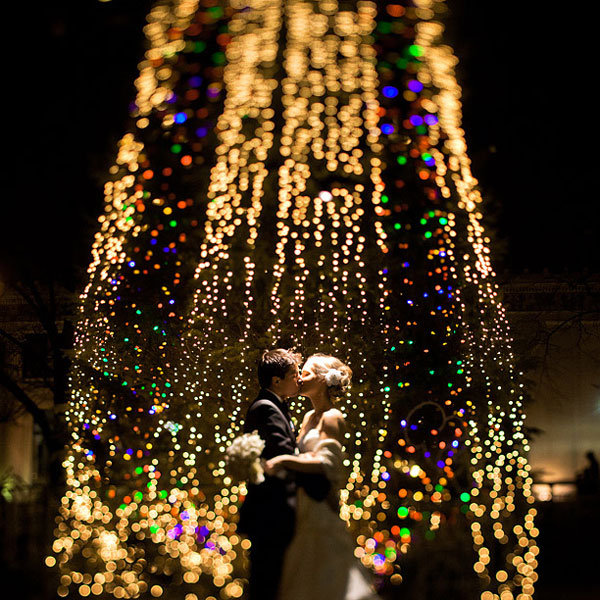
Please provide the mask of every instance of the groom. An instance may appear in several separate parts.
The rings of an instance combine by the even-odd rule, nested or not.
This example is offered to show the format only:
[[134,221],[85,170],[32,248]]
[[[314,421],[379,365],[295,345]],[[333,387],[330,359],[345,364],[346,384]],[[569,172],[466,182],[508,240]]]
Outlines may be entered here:
[[[294,475],[283,471],[281,477],[265,475],[265,481],[258,485],[248,484],[248,495],[241,507],[238,530],[249,537],[251,542],[250,561],[249,600],[275,600],[281,575],[284,553],[294,534],[296,485]],[[258,377],[261,388],[248,410],[244,427],[246,434],[256,430],[265,443],[262,458],[267,460],[282,454],[296,454],[296,437],[285,400],[298,395],[300,384],[299,363],[301,359],[300,355],[285,349],[264,351],[258,364]]]

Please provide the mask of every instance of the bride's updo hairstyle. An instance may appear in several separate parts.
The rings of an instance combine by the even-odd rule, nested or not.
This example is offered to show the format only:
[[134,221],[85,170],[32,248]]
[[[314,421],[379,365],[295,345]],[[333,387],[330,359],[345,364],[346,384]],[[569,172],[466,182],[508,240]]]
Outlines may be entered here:
[[315,374],[323,378],[327,386],[330,399],[335,400],[345,395],[347,390],[350,385],[352,376],[352,371],[350,367],[334,356],[318,353],[309,357],[312,363]]

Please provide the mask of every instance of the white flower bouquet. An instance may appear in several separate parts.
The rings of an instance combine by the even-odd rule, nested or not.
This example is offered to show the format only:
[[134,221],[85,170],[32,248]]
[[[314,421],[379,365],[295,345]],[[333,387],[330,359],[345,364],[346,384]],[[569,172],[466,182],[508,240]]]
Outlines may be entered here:
[[261,484],[264,480],[264,473],[260,459],[266,443],[261,439],[256,430],[251,433],[244,434],[235,438],[226,450],[226,458],[227,470],[231,477],[239,481],[245,481],[254,484]]

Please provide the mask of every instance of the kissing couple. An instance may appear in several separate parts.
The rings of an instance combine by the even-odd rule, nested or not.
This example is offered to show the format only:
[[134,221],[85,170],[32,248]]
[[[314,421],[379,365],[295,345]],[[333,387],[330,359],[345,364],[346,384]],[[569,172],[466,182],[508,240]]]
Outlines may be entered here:
[[[239,532],[248,536],[251,542],[250,559],[249,600],[373,600],[377,597],[367,572],[354,555],[354,545],[344,523],[339,516],[339,490],[345,479],[342,462],[345,422],[342,413],[334,407],[336,399],[344,395],[351,381],[352,369],[337,358],[323,354],[314,354],[299,368],[301,356],[289,350],[276,349],[263,352],[258,364],[259,393],[248,409],[244,429],[247,434],[256,431],[265,444],[262,454],[265,476],[261,484],[247,484],[248,492],[240,511]],[[296,436],[286,402],[297,395],[309,398],[313,407],[304,417],[300,430]]]

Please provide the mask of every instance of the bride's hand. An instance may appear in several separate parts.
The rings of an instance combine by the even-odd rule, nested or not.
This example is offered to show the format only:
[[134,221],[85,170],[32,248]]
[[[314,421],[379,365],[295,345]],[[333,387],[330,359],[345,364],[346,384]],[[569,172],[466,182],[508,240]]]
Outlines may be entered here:
[[263,466],[264,470],[267,475],[273,476],[284,468],[281,464],[282,458],[280,455],[271,459],[264,461]]

